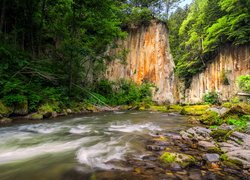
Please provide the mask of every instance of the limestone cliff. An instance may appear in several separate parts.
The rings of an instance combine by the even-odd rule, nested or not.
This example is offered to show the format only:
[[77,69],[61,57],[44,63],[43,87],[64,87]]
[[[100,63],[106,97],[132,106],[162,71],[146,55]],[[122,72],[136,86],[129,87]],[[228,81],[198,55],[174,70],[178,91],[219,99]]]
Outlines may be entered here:
[[127,79],[131,79],[139,84],[145,81],[151,82],[156,85],[156,89],[153,96],[153,100],[157,101],[159,103],[168,102],[173,103],[174,101],[173,93],[174,71],[174,64],[170,54],[168,39],[168,32],[165,24],[157,20],[153,20],[149,25],[143,25],[140,27],[129,31],[126,40],[120,41],[118,43],[119,47],[111,52],[118,54],[123,50],[127,51],[127,56],[126,54],[125,60],[117,59],[108,63],[106,74],[106,77],[110,80],[116,80],[122,78]]
[[229,46],[223,48],[218,55],[207,67],[202,73],[196,75],[192,78],[192,82],[190,88],[186,89],[184,94],[182,94],[181,103],[196,103],[201,102],[203,97],[204,93],[214,91],[218,92],[220,99],[224,101],[228,100],[234,96],[239,90],[237,87],[237,78],[241,75],[245,75],[250,74],[250,46],[243,46],[237,47],[233,46]]

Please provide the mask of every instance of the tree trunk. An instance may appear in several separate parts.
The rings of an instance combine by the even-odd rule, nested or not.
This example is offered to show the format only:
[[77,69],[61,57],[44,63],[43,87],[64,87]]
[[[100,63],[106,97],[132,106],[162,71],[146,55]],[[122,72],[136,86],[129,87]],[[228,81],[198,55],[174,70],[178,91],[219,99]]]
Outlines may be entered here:
[[0,22],[0,35],[3,31],[3,28],[5,16],[5,10],[6,6],[5,8],[6,2],[6,0],[3,0],[2,3],[1,15]]

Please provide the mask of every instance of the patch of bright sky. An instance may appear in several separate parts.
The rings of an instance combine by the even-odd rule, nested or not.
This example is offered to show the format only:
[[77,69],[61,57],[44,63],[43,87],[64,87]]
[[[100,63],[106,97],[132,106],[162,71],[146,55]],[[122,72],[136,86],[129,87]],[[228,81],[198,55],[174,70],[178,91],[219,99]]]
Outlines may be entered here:
[[188,4],[191,4],[192,0],[184,0],[178,5],[181,7],[183,7]]

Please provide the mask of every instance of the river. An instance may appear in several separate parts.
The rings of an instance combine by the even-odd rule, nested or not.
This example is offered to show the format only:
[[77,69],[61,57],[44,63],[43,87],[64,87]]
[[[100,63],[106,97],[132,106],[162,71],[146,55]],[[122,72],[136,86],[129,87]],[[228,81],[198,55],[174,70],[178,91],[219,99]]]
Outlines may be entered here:
[[96,113],[77,116],[66,117],[49,120],[28,122],[15,124],[11,126],[0,128],[0,180],[11,179],[34,179],[38,180],[51,179],[76,179],[81,176],[81,179],[91,179],[94,173],[99,172],[127,172],[131,169],[126,164],[126,158],[132,158],[139,159],[148,154],[145,148],[145,141],[150,138],[150,135],[160,132],[177,132],[190,126],[184,116],[178,116],[157,112],[150,112],[129,111],[125,112],[118,112]]

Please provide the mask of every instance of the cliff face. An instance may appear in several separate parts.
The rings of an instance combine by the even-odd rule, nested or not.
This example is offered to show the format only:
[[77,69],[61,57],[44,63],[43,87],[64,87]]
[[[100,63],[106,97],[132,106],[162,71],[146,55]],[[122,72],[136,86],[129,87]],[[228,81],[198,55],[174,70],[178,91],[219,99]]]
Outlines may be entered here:
[[224,101],[228,100],[234,96],[239,90],[237,87],[237,78],[241,75],[245,75],[250,74],[250,46],[243,46],[239,47],[226,47],[222,49],[220,53],[207,67],[202,73],[196,75],[192,78],[192,82],[190,88],[185,90],[185,93],[180,96],[182,96],[181,103],[195,103],[202,102],[203,95],[208,92],[215,91],[219,94],[221,100]]
[[173,92],[174,88],[174,74],[173,72],[174,68],[174,64],[170,54],[168,39],[168,34],[166,26],[164,23],[155,20],[150,23],[150,26],[142,26],[136,29],[131,30],[128,34],[127,39],[122,41],[118,42],[119,47],[110,53],[118,54],[122,52],[122,50],[128,54],[125,57],[125,61],[118,59],[108,63],[106,74],[106,77],[110,80],[117,80],[121,78],[127,79],[131,79],[135,82],[139,84],[145,81],[153,83],[157,87],[154,92],[153,99],[159,103],[169,102],[172,103],[174,102]]

